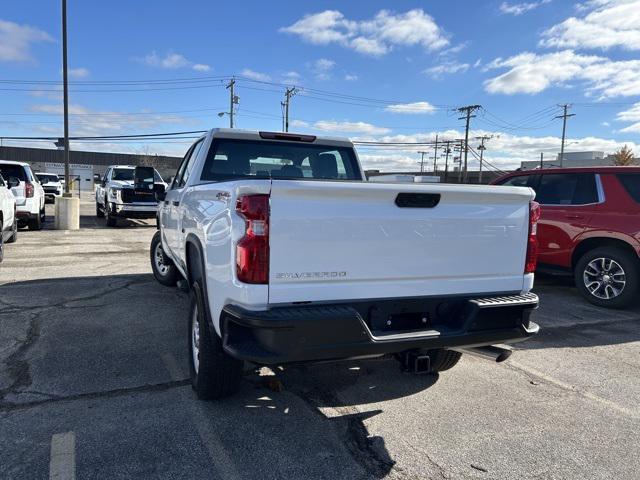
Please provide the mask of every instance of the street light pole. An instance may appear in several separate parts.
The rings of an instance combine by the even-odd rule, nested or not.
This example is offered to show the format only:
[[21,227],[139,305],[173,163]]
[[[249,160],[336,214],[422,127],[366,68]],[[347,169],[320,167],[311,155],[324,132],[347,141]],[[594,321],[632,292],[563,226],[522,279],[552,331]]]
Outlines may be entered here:
[[65,186],[64,197],[71,197],[70,188],[69,161],[70,154],[69,149],[69,136],[68,103],[68,76],[67,53],[67,0],[62,0],[62,32],[63,40],[62,44],[63,50],[63,105],[64,127],[64,160]]

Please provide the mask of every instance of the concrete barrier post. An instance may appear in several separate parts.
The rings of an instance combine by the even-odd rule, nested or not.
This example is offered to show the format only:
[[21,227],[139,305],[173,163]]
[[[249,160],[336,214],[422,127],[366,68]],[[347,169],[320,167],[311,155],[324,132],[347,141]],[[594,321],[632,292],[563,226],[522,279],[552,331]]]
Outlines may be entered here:
[[80,227],[80,213],[79,215],[80,203],[79,198],[59,196],[55,198],[55,218],[54,227],[58,230],[78,230]]

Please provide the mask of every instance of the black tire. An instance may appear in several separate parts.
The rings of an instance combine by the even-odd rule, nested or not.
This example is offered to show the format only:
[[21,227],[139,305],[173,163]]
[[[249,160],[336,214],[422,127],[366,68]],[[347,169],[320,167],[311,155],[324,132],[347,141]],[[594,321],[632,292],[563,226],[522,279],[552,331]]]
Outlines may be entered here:
[[28,224],[28,229],[33,231],[36,230],[41,230],[42,228],[42,218],[39,211],[39,213],[34,217],[29,219]]
[[443,349],[428,350],[427,353],[430,358],[430,368],[431,372],[440,372],[448,370],[455,366],[463,355],[459,352]]
[[180,275],[177,269],[173,263],[164,253],[162,247],[160,231],[156,231],[152,239],[150,249],[150,258],[152,269],[154,276],[159,283],[166,286],[175,286],[178,280]]
[[43,206],[40,213],[41,213],[41,222],[43,225],[46,221],[46,209],[44,203]]
[[2,263],[4,256],[4,236],[2,230],[3,219],[0,216],[0,263]]
[[18,231],[18,227],[17,218],[14,214],[14,220],[12,228],[12,235],[7,239],[6,243],[14,243],[17,241]]
[[[640,262],[637,256],[623,249],[612,247],[598,247],[584,254],[577,262],[574,271],[574,281],[579,292],[586,300],[595,305],[607,308],[620,309],[625,308],[635,303],[640,283]],[[605,273],[601,280],[599,275],[592,275],[600,269]],[[589,289],[586,283],[591,279],[593,287]],[[621,268],[624,274],[620,275],[615,264]],[[607,293],[612,297],[608,299],[600,297],[606,297]],[[622,279],[624,279],[624,285],[620,288]],[[597,282],[604,286],[597,288]],[[598,259],[605,259],[604,264]],[[619,289],[620,293],[613,295]],[[611,259],[614,263],[610,263]]]
[[[189,365],[192,387],[196,393],[198,398],[202,400],[211,400],[224,398],[230,396],[239,390],[243,367],[243,362],[232,357],[224,352],[220,338],[210,325],[208,314],[204,301],[204,296],[199,281],[194,281],[191,290],[191,306],[189,312],[188,331],[189,357]],[[194,364],[194,326],[197,322],[198,368]]]
[[111,215],[111,209],[108,202],[107,202],[105,198],[104,209],[104,215],[106,222],[106,226],[111,227],[116,227],[117,225],[117,219]]
[[104,211],[100,208],[100,204],[96,201],[96,217],[99,218],[104,218],[105,214]]

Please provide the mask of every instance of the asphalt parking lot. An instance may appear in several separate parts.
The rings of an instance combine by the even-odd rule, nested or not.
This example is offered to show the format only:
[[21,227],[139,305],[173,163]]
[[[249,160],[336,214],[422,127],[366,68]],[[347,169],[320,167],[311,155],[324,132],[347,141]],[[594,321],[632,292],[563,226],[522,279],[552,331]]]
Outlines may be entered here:
[[401,374],[395,360],[356,361],[275,370],[284,389],[269,381],[271,372],[248,370],[239,395],[214,404],[197,401],[188,382],[187,339],[188,294],[157,284],[150,273],[148,246],[155,229],[153,222],[124,222],[120,228],[108,229],[94,215],[94,204],[83,202],[82,231],[20,231],[17,244],[7,245],[0,276],[0,478],[133,478],[321,478],[637,479],[640,467],[640,310],[609,311],[586,304],[567,282],[540,278],[535,289],[542,303],[534,318],[544,329],[538,337],[526,343],[506,362],[498,365],[468,355],[453,369],[438,376]]

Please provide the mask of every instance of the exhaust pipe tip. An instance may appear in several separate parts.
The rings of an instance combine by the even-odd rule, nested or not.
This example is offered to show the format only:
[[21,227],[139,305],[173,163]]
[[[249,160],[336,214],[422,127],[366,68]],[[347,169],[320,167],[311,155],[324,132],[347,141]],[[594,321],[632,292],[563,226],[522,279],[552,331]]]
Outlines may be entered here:
[[452,349],[461,353],[465,353],[471,355],[500,363],[508,359],[512,355],[513,351],[511,348],[494,345],[489,345],[491,346],[458,348]]

